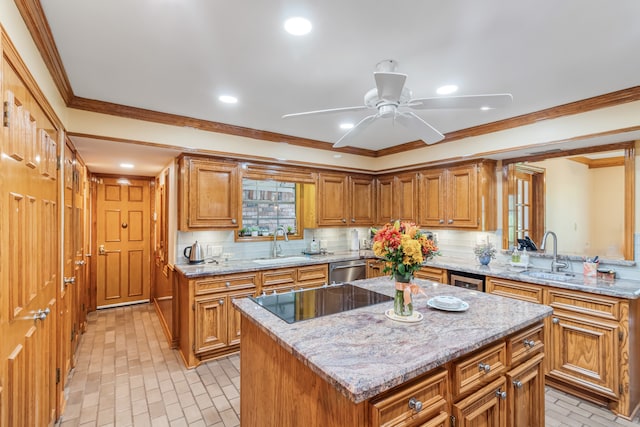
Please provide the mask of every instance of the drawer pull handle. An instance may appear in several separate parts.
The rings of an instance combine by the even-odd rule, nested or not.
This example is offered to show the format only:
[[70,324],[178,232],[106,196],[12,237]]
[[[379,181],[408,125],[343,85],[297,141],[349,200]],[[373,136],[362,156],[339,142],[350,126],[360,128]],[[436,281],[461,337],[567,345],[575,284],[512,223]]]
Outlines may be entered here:
[[514,379],[513,384],[517,389],[521,389],[523,385],[521,381],[517,380],[515,380]]
[[220,305],[224,305],[224,299],[220,299],[219,302]]
[[535,346],[535,342],[533,340],[525,339],[524,342],[524,346],[529,348],[533,348]]
[[422,409],[422,402],[421,402],[415,398],[411,398],[408,403],[409,408],[415,410],[416,412],[420,412]]
[[225,284],[225,285],[228,289],[230,286],[230,282],[227,281]]
[[482,362],[478,364],[479,371],[486,373],[489,373],[491,368],[490,364],[486,364]]
[[559,324],[560,320],[557,318],[553,318],[552,321],[553,324]]
[[499,389],[496,392],[496,396],[501,399],[504,400],[506,399],[507,395],[506,391],[501,391],[503,390]]

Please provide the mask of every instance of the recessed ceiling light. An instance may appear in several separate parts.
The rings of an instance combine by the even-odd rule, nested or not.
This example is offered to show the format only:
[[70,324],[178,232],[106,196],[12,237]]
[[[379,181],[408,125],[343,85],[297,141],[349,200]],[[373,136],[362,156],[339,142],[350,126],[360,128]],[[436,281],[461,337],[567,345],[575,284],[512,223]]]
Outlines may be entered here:
[[129,169],[133,169],[134,167],[134,165],[129,163],[121,163],[120,166],[122,168]]
[[445,85],[440,87],[439,87],[436,92],[441,95],[445,95],[453,93],[457,91],[458,87],[455,85]]
[[220,95],[218,98],[220,102],[227,103],[233,104],[238,102],[238,100],[236,97],[229,95]]
[[336,158],[340,158],[343,156],[340,154],[334,154],[333,157]]
[[307,34],[311,31],[312,27],[310,21],[304,18],[300,17],[294,17],[286,20],[284,24],[285,30],[290,34],[298,36]]
[[339,125],[340,129],[352,129],[354,126],[354,124],[352,123],[342,123]]
[[483,106],[480,108],[482,111],[486,111],[491,110],[491,107],[487,106]]

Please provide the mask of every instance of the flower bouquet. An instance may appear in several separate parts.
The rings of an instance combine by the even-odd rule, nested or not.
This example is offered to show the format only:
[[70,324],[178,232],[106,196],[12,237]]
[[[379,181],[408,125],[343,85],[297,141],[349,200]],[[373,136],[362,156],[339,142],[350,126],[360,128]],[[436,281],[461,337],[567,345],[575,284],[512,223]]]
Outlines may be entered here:
[[390,273],[390,277],[396,280],[396,294],[394,306],[394,313],[399,316],[410,316],[413,312],[411,300],[411,295],[419,292],[420,288],[416,285],[410,283],[414,273],[421,268],[423,262],[434,257],[439,254],[438,248],[433,240],[429,239],[414,223],[396,221],[388,224],[375,232],[373,247],[374,254],[385,261],[384,273]]

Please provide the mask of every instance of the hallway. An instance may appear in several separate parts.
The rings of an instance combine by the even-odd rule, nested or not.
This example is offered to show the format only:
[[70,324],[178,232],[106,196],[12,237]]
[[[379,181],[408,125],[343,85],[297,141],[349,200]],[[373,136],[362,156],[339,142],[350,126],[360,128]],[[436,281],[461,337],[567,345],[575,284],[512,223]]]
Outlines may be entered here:
[[[239,356],[235,355],[205,363],[193,370],[186,370],[176,351],[170,349],[160,327],[153,305],[143,304],[94,312],[88,315],[88,329],[81,339],[77,365],[69,382],[67,407],[63,415],[61,426],[203,426],[226,427],[239,426]],[[619,418],[608,411],[548,387],[546,394],[546,427],[585,427],[640,426],[639,416],[633,423]]]

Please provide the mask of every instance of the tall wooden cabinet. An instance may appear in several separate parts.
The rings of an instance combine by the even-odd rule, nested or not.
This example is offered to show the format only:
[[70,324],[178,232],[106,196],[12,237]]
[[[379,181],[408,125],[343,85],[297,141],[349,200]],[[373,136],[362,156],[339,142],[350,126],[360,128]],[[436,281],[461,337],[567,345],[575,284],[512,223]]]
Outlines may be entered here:
[[496,191],[495,162],[484,162],[423,171],[420,177],[420,204],[419,223],[423,226],[433,228],[456,228],[480,230],[490,230],[495,229],[497,224],[495,204]]
[[183,231],[219,228],[237,228],[239,223],[239,197],[240,181],[237,163],[196,157],[184,156],[179,161],[178,189],[179,205],[178,213],[179,229]]

